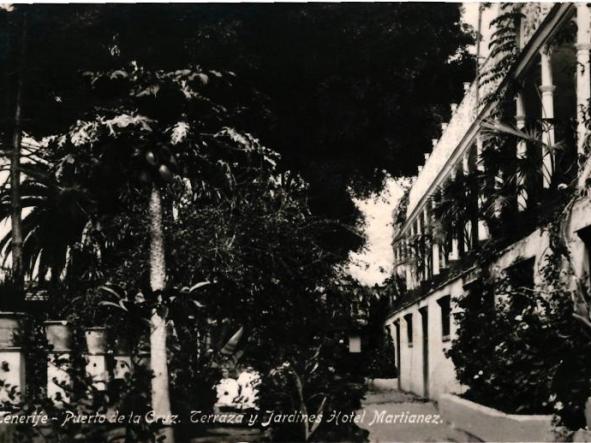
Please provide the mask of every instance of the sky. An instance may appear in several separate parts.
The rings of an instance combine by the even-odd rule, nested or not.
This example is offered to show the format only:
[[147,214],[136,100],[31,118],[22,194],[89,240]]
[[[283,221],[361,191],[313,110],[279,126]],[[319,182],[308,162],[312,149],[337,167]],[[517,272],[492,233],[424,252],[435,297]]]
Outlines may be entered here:
[[392,244],[393,234],[392,213],[403,192],[401,188],[394,179],[388,179],[382,192],[367,199],[353,199],[356,205],[364,216],[364,230],[367,242],[363,250],[357,253],[350,253],[349,273],[361,283],[370,286],[382,283],[391,274],[393,262],[393,251]]

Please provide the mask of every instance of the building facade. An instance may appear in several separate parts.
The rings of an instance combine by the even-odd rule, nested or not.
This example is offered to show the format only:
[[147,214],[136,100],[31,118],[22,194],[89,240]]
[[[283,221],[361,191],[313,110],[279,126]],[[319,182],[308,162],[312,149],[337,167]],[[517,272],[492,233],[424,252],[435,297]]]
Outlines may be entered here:
[[575,190],[579,196],[568,208],[567,236],[575,273],[579,279],[588,279],[591,220],[591,200],[585,194],[589,173],[588,153],[589,101],[591,94],[590,38],[591,14],[588,4],[516,3],[500,5],[496,28],[488,31],[496,34],[498,50],[493,49],[489,58],[481,63],[477,80],[466,87],[462,103],[451,105],[452,118],[442,125],[440,138],[433,141],[433,150],[419,170],[406,197],[406,207],[394,239],[395,276],[400,292],[386,323],[393,335],[400,389],[434,399],[447,392],[461,393],[465,388],[457,382],[453,362],[445,355],[459,331],[454,315],[458,308],[456,302],[476,287],[483,270],[477,259],[484,249],[493,250],[493,258],[484,265],[488,274],[512,273],[519,276],[522,285],[533,287],[541,282],[541,269],[549,249],[551,215],[566,193]]

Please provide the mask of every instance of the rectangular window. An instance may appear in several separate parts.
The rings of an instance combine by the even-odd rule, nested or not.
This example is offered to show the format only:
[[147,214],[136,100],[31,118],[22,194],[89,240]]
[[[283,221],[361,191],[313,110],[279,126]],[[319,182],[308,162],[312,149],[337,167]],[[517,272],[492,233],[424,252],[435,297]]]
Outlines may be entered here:
[[412,347],[413,343],[413,321],[412,314],[408,314],[404,316],[404,317],[407,327],[407,342],[409,347]]
[[516,309],[523,309],[528,305],[528,300],[531,296],[531,292],[534,287],[534,257],[520,261],[506,269],[506,273],[509,278],[510,284],[513,290],[511,302]]
[[451,322],[451,301],[450,296],[446,296],[439,299],[438,302],[441,312],[441,321],[442,341],[446,341],[450,340]]

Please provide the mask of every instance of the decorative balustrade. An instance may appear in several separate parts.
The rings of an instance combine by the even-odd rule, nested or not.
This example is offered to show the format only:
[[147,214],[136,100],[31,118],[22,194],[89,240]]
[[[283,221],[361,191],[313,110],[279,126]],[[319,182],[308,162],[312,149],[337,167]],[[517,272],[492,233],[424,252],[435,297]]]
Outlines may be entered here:
[[420,202],[423,197],[429,192],[434,182],[440,173],[448,163],[454,152],[466,134],[471,125],[474,121],[477,101],[476,85],[474,82],[467,91],[462,101],[457,107],[441,137],[434,147],[432,152],[414,183],[410,192],[407,213],[407,217],[413,212]]
[[[433,151],[425,160],[410,191],[406,213],[406,221],[400,234],[401,238],[412,236],[418,232],[414,222],[423,217],[425,211],[429,209],[429,198],[448,178],[459,172],[467,175],[467,160],[470,150],[475,149],[477,161],[471,168],[476,168],[476,172],[481,175],[485,172],[481,159],[482,149],[481,128],[475,125],[486,117],[483,113],[485,106],[492,104],[488,99],[498,90],[505,75],[489,76],[484,75],[480,80],[464,87],[465,94],[461,103],[452,107],[452,116],[449,122],[442,124],[442,134],[440,140],[433,140]],[[518,50],[527,46],[532,37],[544,22],[555,5],[549,4],[527,3],[522,6],[521,12],[523,16],[520,21]],[[553,108],[553,95],[555,88],[553,83],[549,57],[542,46],[542,84],[537,86],[542,91],[545,122],[552,122],[551,130],[544,134],[545,145],[552,145],[554,141],[555,123]],[[488,227],[481,218],[467,222],[468,238],[467,248],[470,248],[474,242],[489,239]],[[555,167],[556,159],[544,151],[543,163],[538,166],[544,173],[544,188],[551,188],[555,179]],[[448,254],[443,260],[455,260],[464,239],[452,238]],[[488,72],[506,54],[498,53],[494,57],[490,57],[483,62],[479,69],[481,74]],[[475,205],[480,213],[483,209],[484,195],[478,195]],[[397,257],[398,263],[403,264],[412,254],[403,254],[399,251]],[[515,157],[524,161],[524,143]],[[442,260],[434,260],[434,271],[444,265]],[[589,14],[586,6],[583,13],[578,21],[584,20]],[[528,197],[524,192],[520,202],[524,208]],[[440,251],[430,251],[438,257]],[[443,250],[434,243],[435,249]],[[520,114],[518,120],[526,117]],[[487,112],[491,109],[489,105]]]
[[[23,344],[22,335],[26,328],[26,317],[24,313],[0,313],[0,414],[4,411],[18,408],[22,400],[22,393],[27,389],[26,370],[26,354]],[[49,348],[47,355],[47,396],[58,409],[69,403],[72,384],[71,374],[73,354],[71,325],[65,321],[48,321],[44,323],[46,337]],[[85,328],[86,349],[84,355],[86,375],[93,388],[98,391],[105,390],[110,379],[126,379],[134,370],[130,350],[120,346],[113,353],[108,347],[105,327]]]

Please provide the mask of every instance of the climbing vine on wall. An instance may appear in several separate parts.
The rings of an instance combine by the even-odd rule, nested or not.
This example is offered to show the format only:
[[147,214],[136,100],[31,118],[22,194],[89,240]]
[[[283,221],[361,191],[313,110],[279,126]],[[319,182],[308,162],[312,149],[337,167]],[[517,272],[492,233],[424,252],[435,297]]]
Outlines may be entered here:
[[[510,272],[489,272],[498,251],[494,248],[480,250],[478,264],[483,271],[482,283],[472,287],[465,297],[458,300],[460,311],[456,316],[458,324],[458,335],[448,354],[455,364],[459,381],[469,387],[465,397],[507,412],[526,413],[555,413],[559,418],[559,422],[572,430],[586,426],[584,406],[591,392],[591,300],[589,296],[588,275],[575,272],[575,255],[572,249],[571,219],[574,206],[583,199],[589,198],[587,181],[589,160],[586,156],[579,161],[582,166],[578,185],[572,182],[565,188],[559,204],[548,208],[545,217],[548,221],[543,229],[547,231],[549,244],[533,273],[540,276],[541,281],[531,287],[521,287]],[[588,136],[585,141],[587,152],[589,143]]]
[[[500,6],[500,13],[490,24],[495,27],[489,45],[490,49],[490,53],[489,57],[492,61],[482,73],[479,79],[479,88],[486,88],[490,84],[495,85],[502,81],[516,61],[519,51],[519,41],[520,23],[523,16],[520,3],[502,3]],[[483,102],[486,103],[498,101],[506,92],[502,89],[492,87],[490,92],[483,97]]]
[[[458,335],[448,353],[455,365],[459,381],[468,387],[467,398],[509,413],[556,413],[564,424],[575,429],[584,425],[583,407],[591,391],[591,343],[574,319],[573,290],[565,276],[565,257],[556,243],[560,222],[550,226],[551,246],[538,269],[531,269],[542,276],[542,281],[533,287],[521,286],[518,277],[510,272],[494,272],[484,276],[480,285],[471,288],[467,295],[458,301],[459,312],[456,316]],[[490,264],[495,253],[491,251],[481,256],[481,261]]]

